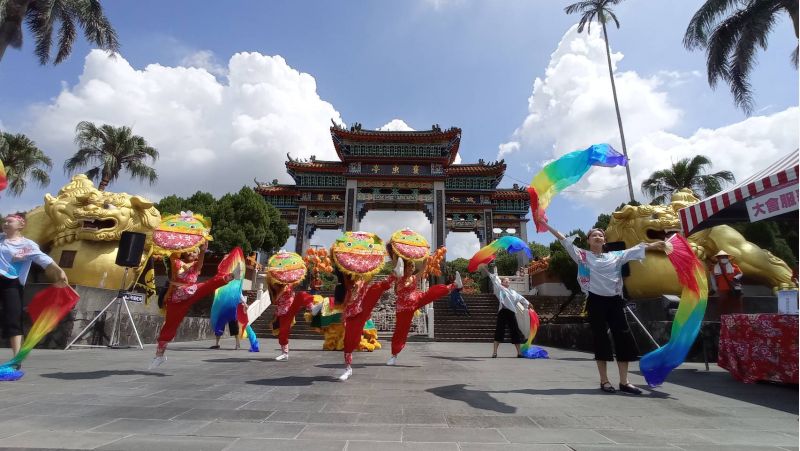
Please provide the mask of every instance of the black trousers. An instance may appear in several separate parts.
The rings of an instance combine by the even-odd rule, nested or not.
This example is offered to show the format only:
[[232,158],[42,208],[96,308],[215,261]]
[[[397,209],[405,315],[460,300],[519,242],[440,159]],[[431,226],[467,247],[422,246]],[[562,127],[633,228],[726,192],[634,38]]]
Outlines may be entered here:
[[607,332],[609,328],[614,341],[614,348],[616,352],[617,361],[638,361],[638,351],[624,313],[625,302],[621,296],[601,296],[590,292],[587,299],[587,307],[589,322],[592,330],[595,352],[595,360],[612,361],[613,357],[612,345]]
[[7,338],[24,334],[23,333],[24,307],[23,302],[23,288],[18,279],[10,279],[0,276],[0,303],[2,306],[2,321],[0,321],[0,326],[2,326],[2,338]]
[[520,344],[523,340],[522,335],[517,325],[515,313],[505,308],[501,308],[498,312],[494,341],[500,342],[504,342],[506,328],[510,331],[511,339],[511,344]]

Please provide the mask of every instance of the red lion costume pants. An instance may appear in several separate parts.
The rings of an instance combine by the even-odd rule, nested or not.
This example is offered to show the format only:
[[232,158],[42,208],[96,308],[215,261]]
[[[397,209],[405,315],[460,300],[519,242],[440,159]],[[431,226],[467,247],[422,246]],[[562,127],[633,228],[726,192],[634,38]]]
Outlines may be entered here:
[[396,317],[395,328],[391,342],[391,351],[392,355],[396,356],[404,349],[413,319],[415,311],[423,307],[432,302],[445,296],[449,293],[449,287],[445,285],[434,285],[423,293],[416,292],[418,296],[413,308],[408,310],[396,311]]
[[158,348],[162,349],[166,348],[167,344],[174,339],[178,328],[184,318],[193,304],[207,296],[213,294],[215,290],[227,284],[225,280],[225,275],[219,274],[206,281],[198,283],[195,293],[190,297],[179,302],[172,302],[171,297],[167,298],[166,307],[166,317],[158,338]]
[[304,307],[309,308],[313,303],[313,296],[305,292],[297,292],[294,296],[293,300],[286,314],[277,317],[279,324],[279,329],[278,340],[283,352],[287,352],[292,323],[298,312]]
[[344,322],[345,333],[344,342],[344,358],[347,365],[352,364],[352,352],[357,349],[362,338],[364,326],[369,319],[374,308],[383,293],[389,289],[394,280],[390,277],[382,281],[376,282],[372,284],[366,289],[362,302],[362,308],[361,312],[349,318],[345,317]]

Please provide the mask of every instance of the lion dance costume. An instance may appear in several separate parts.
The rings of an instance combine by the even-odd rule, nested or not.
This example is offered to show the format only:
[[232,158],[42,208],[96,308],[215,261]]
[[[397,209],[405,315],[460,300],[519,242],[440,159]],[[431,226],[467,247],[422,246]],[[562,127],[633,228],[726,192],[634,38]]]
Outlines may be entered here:
[[[397,268],[403,268],[395,285],[396,301],[395,329],[392,338],[391,351],[392,355],[386,365],[395,365],[397,356],[405,347],[412,322],[416,311],[430,303],[447,295],[452,289],[454,285],[435,285],[422,293],[418,288],[418,284],[421,278],[416,270],[430,264],[434,267],[438,267],[440,259],[444,251],[438,252],[436,258],[431,259],[428,241],[418,233],[406,228],[392,234],[389,245],[389,251],[391,256],[398,259]],[[425,273],[430,271],[426,268]]]
[[396,278],[392,275],[383,280],[371,283],[369,281],[383,266],[386,255],[386,250],[382,240],[375,234],[367,232],[346,232],[333,243],[331,250],[331,257],[336,268],[343,276],[345,292],[345,299],[343,320],[345,329],[344,348],[345,372],[338,378],[343,381],[348,379],[352,374],[352,354],[358,347],[362,337],[362,331],[365,324],[370,318],[373,309],[383,293],[387,291]]
[[[164,354],[169,342],[173,340],[179,326],[191,307],[199,300],[214,293],[216,289],[225,285],[231,276],[227,274],[219,273],[207,281],[197,283],[203,264],[204,252],[208,242],[212,240],[210,233],[211,221],[201,215],[189,211],[165,217],[153,234],[154,254],[169,257],[170,263],[170,284],[165,297],[164,305],[166,316],[158,338],[158,347],[151,368],[159,366],[167,360]],[[198,254],[195,259],[187,261],[185,257],[194,253]]]
[[273,335],[277,332],[281,353],[275,360],[282,361],[288,360],[289,354],[289,335],[296,315],[303,307],[310,309],[313,304],[313,296],[305,292],[295,292],[294,288],[305,278],[307,268],[301,256],[295,253],[282,250],[270,258],[267,265],[267,280],[270,296],[274,300],[275,308],[273,324]]

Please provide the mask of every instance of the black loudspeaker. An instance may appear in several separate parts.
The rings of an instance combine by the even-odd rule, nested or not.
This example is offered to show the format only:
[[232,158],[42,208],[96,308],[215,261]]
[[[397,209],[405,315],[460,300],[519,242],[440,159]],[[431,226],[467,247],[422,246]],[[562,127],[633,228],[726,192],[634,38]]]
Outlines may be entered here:
[[[614,251],[623,251],[627,248],[623,241],[618,241],[616,242],[610,242],[605,244],[605,249],[607,252]],[[630,267],[628,262],[622,266],[621,270],[621,274],[623,278],[630,277]]]
[[126,231],[122,232],[119,244],[118,252],[115,263],[120,266],[127,267],[138,267],[143,253],[146,240],[146,235],[142,233]]

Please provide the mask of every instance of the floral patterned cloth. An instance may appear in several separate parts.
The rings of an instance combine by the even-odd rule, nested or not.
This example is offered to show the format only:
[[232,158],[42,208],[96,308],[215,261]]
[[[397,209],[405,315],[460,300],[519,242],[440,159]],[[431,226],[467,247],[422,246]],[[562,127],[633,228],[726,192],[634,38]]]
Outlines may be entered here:
[[735,379],[748,383],[753,383],[759,380],[798,384],[798,315],[766,314],[732,314],[721,316],[721,324],[718,361],[719,366],[729,371]]

